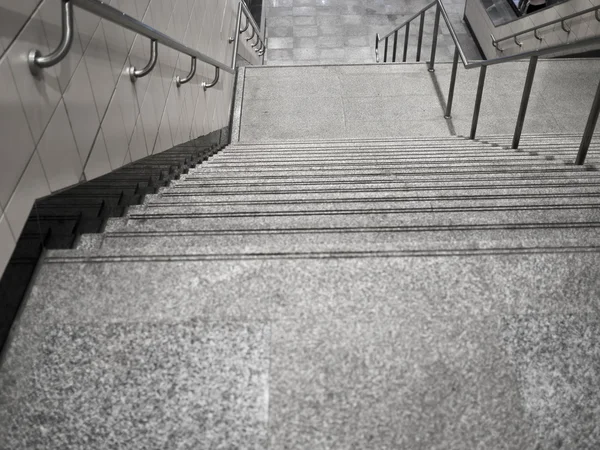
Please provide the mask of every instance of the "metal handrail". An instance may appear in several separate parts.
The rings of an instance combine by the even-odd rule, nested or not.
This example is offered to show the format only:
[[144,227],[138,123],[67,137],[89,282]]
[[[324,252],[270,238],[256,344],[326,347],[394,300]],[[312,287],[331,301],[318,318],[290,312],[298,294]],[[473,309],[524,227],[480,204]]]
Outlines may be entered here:
[[58,48],[47,56],[42,56],[39,50],[31,50],[28,56],[30,69],[33,75],[38,75],[43,68],[52,67],[64,59],[71,47],[73,39],[73,5],[149,39],[151,43],[151,58],[147,66],[139,71],[133,67],[129,68],[129,73],[133,82],[151,72],[155,66],[158,52],[158,43],[191,57],[193,66],[189,76],[184,79],[176,77],[178,87],[191,79],[195,72],[196,59],[214,67],[216,71],[215,79],[210,83],[203,83],[204,89],[212,87],[218,82],[220,69],[234,75],[236,68],[236,56],[239,44],[239,36],[248,26],[244,30],[240,30],[241,14],[246,15],[247,24],[252,25],[252,33],[258,37],[255,46],[260,42],[260,47],[255,51],[263,56],[266,49],[265,37],[261,35],[260,30],[244,1],[240,0],[236,25],[236,37],[230,43],[235,42],[233,59],[231,65],[227,65],[183,44],[167,35],[130,16],[100,0],[62,0],[62,38]]
[[[470,135],[471,139],[475,139],[486,74],[488,66],[529,58],[530,62],[512,143],[512,148],[516,149],[520,143],[520,139],[539,56],[552,53],[556,53],[567,49],[572,50],[593,44],[600,44],[600,36],[593,37],[569,43],[563,43],[556,45],[486,60],[471,61],[467,58],[445,8],[441,0],[437,0],[427,6],[411,19],[412,21],[420,14],[423,19],[425,11],[437,4],[436,10],[430,61],[428,62],[430,72],[434,72],[435,59],[440,15],[444,19],[455,45],[455,52],[453,61],[449,92],[445,113],[445,118],[450,120],[459,56],[466,70],[480,67],[480,72]],[[600,113],[600,82],[599,82],[590,113],[586,125],[575,163],[579,165],[584,163]],[[384,62],[387,62],[388,38],[394,33],[394,47],[393,62],[396,58],[396,44],[398,32],[401,28],[406,26],[408,31],[410,20],[398,27],[391,33],[380,39],[377,33],[375,47],[376,59],[379,63],[379,42],[385,40],[385,47]],[[423,25],[421,20],[417,56],[417,61],[419,61]],[[406,60],[408,33],[405,34],[403,62]],[[594,17],[600,22],[600,16],[597,10]],[[538,39],[537,30],[533,30]],[[592,8],[588,13],[597,8]],[[515,42],[520,45],[516,38]],[[568,19],[563,17],[562,21]]]
[[427,5],[418,12],[405,21],[405,22],[396,28],[386,35],[379,38],[380,41],[390,37],[391,35],[400,30],[410,22],[411,22],[425,12],[437,4],[437,0],[433,0],[430,4]]
[[558,23],[561,23],[563,31],[568,33],[572,30],[565,28],[565,21],[593,12],[596,12],[595,16],[600,22],[600,18],[597,12],[600,11],[600,5],[598,5],[593,7],[574,13],[562,18],[553,20],[545,23],[541,25],[535,26],[519,32],[503,37],[499,39],[495,39],[493,35],[491,35],[492,39],[492,45],[500,51],[503,51],[498,48],[497,44],[506,40],[512,39],[527,33],[532,32],[536,33],[536,37],[538,40],[540,39],[537,34],[537,31],[548,26]]
[[[420,61],[421,49],[424,26],[425,12],[437,4],[437,0],[435,0],[427,5],[418,12],[412,16],[385,36],[380,37],[378,33],[376,35],[375,48],[376,58],[376,62],[379,62],[379,43],[383,41],[385,42],[384,53],[384,62],[387,62],[387,58],[388,40],[390,36],[394,35],[393,54],[393,62],[396,62],[396,54],[398,35],[398,31],[405,27],[406,27],[405,40],[404,38],[403,62],[406,62],[408,46],[408,40],[410,29],[410,23],[415,19],[420,16],[420,24],[418,38],[417,59],[415,60]],[[436,16],[436,23],[440,18]]]
[[70,0],[78,7],[107,20],[148,38],[156,41],[160,44],[199,60],[232,74],[235,72],[233,68],[179,42],[169,36],[130,16],[100,0]]

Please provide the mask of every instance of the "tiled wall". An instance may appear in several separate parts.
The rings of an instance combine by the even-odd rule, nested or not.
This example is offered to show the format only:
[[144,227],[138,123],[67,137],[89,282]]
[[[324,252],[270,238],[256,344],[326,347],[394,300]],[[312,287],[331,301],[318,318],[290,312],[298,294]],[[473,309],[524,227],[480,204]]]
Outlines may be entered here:
[[504,51],[501,53],[492,46],[490,35],[492,34],[498,39],[518,32],[589,8],[600,4],[600,0],[571,0],[507,24],[495,27],[492,23],[480,0],[467,0],[465,14],[483,51],[488,59],[530,50],[574,41],[600,35],[600,23],[595,18],[593,13],[584,15],[566,22],[571,29],[571,33],[567,33],[562,30],[560,23],[541,29],[539,35],[543,38],[541,42],[533,36],[533,31],[518,38],[523,43],[522,47],[517,46],[512,39],[499,44]]
[[[31,48],[39,49],[45,54],[56,47],[61,35],[60,0],[0,0],[0,276],[3,271],[35,199],[85,180],[97,177],[130,162],[227,126],[234,76],[222,72],[218,86],[204,92],[200,84],[213,78],[215,69],[199,61],[197,75],[192,82],[177,88],[173,80],[176,75],[186,76],[190,67],[190,58],[159,45],[159,61],[152,74],[132,84],[125,70],[130,66],[143,67],[149,59],[149,40],[75,7],[75,39],[70,53],[60,64],[45,70],[39,78],[34,78],[28,69],[26,57]],[[238,0],[111,0],[111,5],[219,61],[230,64],[233,48],[227,41],[234,29]],[[240,55],[257,64],[258,59],[242,40]]]

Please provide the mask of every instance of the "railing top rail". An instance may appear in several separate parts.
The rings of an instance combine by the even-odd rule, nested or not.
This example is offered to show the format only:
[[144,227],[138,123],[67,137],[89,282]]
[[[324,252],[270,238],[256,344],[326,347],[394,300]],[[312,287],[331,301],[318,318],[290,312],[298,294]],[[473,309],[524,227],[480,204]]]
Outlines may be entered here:
[[379,42],[380,42],[389,37],[404,27],[410,22],[416,18],[429,9],[436,5],[437,1],[438,0],[434,0],[419,11],[404,22],[389,33],[384,36],[379,38]]
[[574,18],[583,15],[600,10],[600,5],[598,5],[569,15],[558,19],[553,20],[537,26],[532,27],[527,29],[498,39],[493,38],[496,43],[502,42],[509,39],[512,39],[518,36],[534,31],[541,29],[554,24],[563,22]]
[[[172,49],[195,58],[231,74],[235,73],[235,69],[200,52],[187,46],[165,34],[130,16],[100,0],[70,0],[78,7],[116,24],[121,26],[146,37]],[[246,11],[246,15],[257,32],[258,37],[262,40],[258,32],[259,29],[243,1],[241,3]]]

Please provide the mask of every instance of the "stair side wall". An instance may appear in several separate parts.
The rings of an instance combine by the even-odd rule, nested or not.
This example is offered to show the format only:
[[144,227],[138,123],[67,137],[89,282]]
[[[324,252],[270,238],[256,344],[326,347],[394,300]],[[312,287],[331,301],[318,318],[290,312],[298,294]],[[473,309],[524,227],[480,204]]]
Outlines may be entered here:
[[[173,81],[176,75],[185,76],[189,71],[191,59],[159,45],[159,62],[152,74],[132,84],[126,71],[129,66],[143,67],[149,59],[149,40],[75,7],[74,12],[76,32],[72,49],[61,63],[44,71],[38,79],[32,76],[27,66],[26,55],[34,47],[45,54],[58,45],[61,33],[60,0],[0,0],[0,186],[0,275],[9,258],[35,200],[83,181],[95,178],[131,162],[227,126],[233,90],[233,76],[223,72],[217,87],[204,92],[200,83],[212,80],[215,68],[199,62],[197,75],[192,81],[178,89]],[[233,46],[227,42],[235,26],[238,0],[111,0],[110,4],[131,16],[216,59],[227,63],[231,61]],[[242,38],[239,54],[245,59],[257,64],[257,56]]]

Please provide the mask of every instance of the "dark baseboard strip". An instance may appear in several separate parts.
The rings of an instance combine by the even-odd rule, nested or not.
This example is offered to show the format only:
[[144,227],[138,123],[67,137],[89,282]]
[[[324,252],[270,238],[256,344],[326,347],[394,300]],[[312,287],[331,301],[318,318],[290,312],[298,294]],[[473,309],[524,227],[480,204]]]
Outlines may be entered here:
[[26,295],[40,258],[45,249],[72,249],[82,234],[101,233],[108,218],[123,216],[129,206],[141,204],[144,200],[145,195],[156,193],[159,189],[216,153],[229,143],[230,130],[226,127],[154,155],[141,159],[91,181],[80,184],[39,200],[35,203],[9,262],[0,280],[0,353],[4,347],[11,328]]

